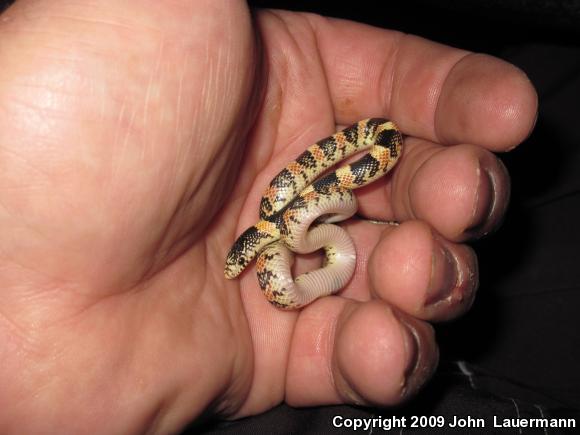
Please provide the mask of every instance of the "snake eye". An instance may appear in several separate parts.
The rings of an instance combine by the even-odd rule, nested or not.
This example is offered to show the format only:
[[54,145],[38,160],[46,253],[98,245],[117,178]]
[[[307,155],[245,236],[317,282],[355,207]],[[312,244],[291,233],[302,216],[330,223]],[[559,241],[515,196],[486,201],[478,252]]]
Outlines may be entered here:
[[240,257],[238,260],[238,265],[243,266],[244,266],[246,262],[245,263],[245,259],[244,257]]

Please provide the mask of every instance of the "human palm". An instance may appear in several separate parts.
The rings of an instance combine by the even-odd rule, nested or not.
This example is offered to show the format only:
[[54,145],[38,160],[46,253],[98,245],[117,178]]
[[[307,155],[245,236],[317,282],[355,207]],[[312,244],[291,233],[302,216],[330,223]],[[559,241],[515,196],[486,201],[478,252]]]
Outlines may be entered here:
[[[206,412],[231,418],[261,412],[283,401],[299,406],[333,403],[395,404],[416,392],[436,366],[437,352],[431,327],[425,321],[453,318],[468,309],[478,282],[474,253],[460,242],[490,231],[500,219],[507,202],[508,181],[504,169],[490,152],[514,147],[530,132],[536,109],[535,93],[521,72],[495,59],[472,55],[417,38],[317,16],[263,11],[252,21],[244,2],[143,5],[139,2],[100,2],[98,8],[57,1],[44,3],[20,1],[4,13],[1,26],[0,119],[1,264],[2,300],[0,315],[0,431],[26,433],[58,427],[59,433],[173,431]],[[234,282],[223,277],[224,256],[237,235],[256,220],[260,195],[272,176],[310,144],[344,125],[369,116],[385,116],[396,120],[407,137],[404,156],[391,177],[359,190],[361,215],[404,222],[396,228],[362,220],[346,223],[358,250],[357,271],[349,286],[338,296],[321,299],[300,312],[283,312],[269,305],[261,295],[251,268]],[[316,257],[298,263],[297,268],[314,267]]]

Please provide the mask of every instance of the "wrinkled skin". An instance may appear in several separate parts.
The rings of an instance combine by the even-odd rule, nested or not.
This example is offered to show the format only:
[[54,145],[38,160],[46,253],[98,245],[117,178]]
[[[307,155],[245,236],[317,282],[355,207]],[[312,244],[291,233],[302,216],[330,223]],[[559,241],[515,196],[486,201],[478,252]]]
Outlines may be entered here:
[[[307,14],[261,11],[252,19],[245,3],[233,0],[184,2],[20,0],[3,14],[0,24],[0,284],[0,433],[134,433],[175,431],[205,413],[232,418],[260,413],[284,401],[295,406],[344,403],[395,405],[416,393],[437,366],[438,353],[430,322],[454,318],[470,308],[477,285],[476,254],[462,243],[495,229],[505,210],[509,191],[508,175],[491,151],[510,150],[526,137],[533,126],[537,103],[534,90],[519,70],[499,60],[446,47],[412,36]],[[371,115],[395,119],[407,136],[405,154],[392,176],[359,191],[362,215],[404,222],[396,228],[356,220],[345,225],[358,249],[356,276],[340,295],[321,299],[300,312],[279,312],[262,299],[252,267],[236,281],[223,280],[223,258],[237,234],[256,221],[260,194],[274,174],[308,145],[345,125]],[[313,267],[318,258],[307,258],[297,268]]]

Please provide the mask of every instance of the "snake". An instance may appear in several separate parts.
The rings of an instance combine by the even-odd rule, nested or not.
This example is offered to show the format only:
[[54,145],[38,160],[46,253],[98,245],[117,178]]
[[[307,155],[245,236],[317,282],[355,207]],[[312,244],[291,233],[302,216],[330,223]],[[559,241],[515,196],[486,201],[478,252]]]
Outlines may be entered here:
[[[348,283],[354,273],[356,262],[356,253],[353,242],[347,232],[335,223],[348,219],[357,212],[358,206],[353,190],[369,184],[386,175],[398,161],[403,149],[403,135],[394,122],[383,118],[370,118],[358,122],[310,146],[272,179],[260,200],[259,221],[244,231],[236,240],[227,254],[224,274],[227,279],[235,279],[255,258],[258,283],[267,300],[276,307],[287,310],[302,308],[318,298],[336,293]],[[313,252],[324,248],[325,254],[322,267],[293,278],[291,269],[294,259],[294,253],[303,254]],[[333,171],[329,170],[348,157],[366,150],[364,154],[352,163],[342,165]]]

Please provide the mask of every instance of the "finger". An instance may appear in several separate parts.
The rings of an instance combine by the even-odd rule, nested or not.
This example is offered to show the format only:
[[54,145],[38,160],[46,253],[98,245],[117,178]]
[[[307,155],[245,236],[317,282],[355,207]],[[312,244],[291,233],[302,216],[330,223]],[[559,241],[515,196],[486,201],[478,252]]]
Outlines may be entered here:
[[392,309],[382,301],[360,303],[336,297],[328,297],[303,310],[296,325],[290,352],[286,383],[286,402],[294,406],[307,406],[344,403],[386,406],[398,404],[412,396],[432,374],[438,362],[438,353],[432,328],[427,324]]
[[[367,301],[373,298],[378,298],[415,317],[431,321],[449,320],[465,313],[472,305],[478,285],[478,274],[477,259],[473,250],[467,246],[447,241],[422,221],[410,221],[397,225],[390,225],[358,220],[343,225],[355,242],[357,254],[357,266],[351,281],[338,295],[358,301]],[[310,265],[305,270],[310,270],[316,268]]]
[[479,237],[491,232],[499,226],[507,208],[510,191],[509,177],[504,166],[496,156],[480,147],[465,145],[446,147],[422,140],[407,138],[404,153],[391,178],[383,179],[357,191],[361,215],[384,219],[393,219],[401,221],[419,219],[424,220],[446,239],[454,241],[462,241]]
[[537,95],[526,75],[516,67],[494,57],[476,54],[442,45],[414,36],[372,27],[347,21],[307,15],[314,30],[338,124],[348,124],[369,116],[386,116],[396,121],[406,134],[448,144],[469,143],[484,146],[493,151],[507,150],[515,146],[528,136],[534,124],[537,111]]
[[467,311],[472,305],[478,285],[478,275],[477,260],[473,250],[467,246],[450,242],[433,232],[429,226],[420,221],[409,221],[384,232],[368,260],[368,277],[370,290],[375,296],[395,306],[399,309],[415,317],[432,321],[448,320],[459,316]]

